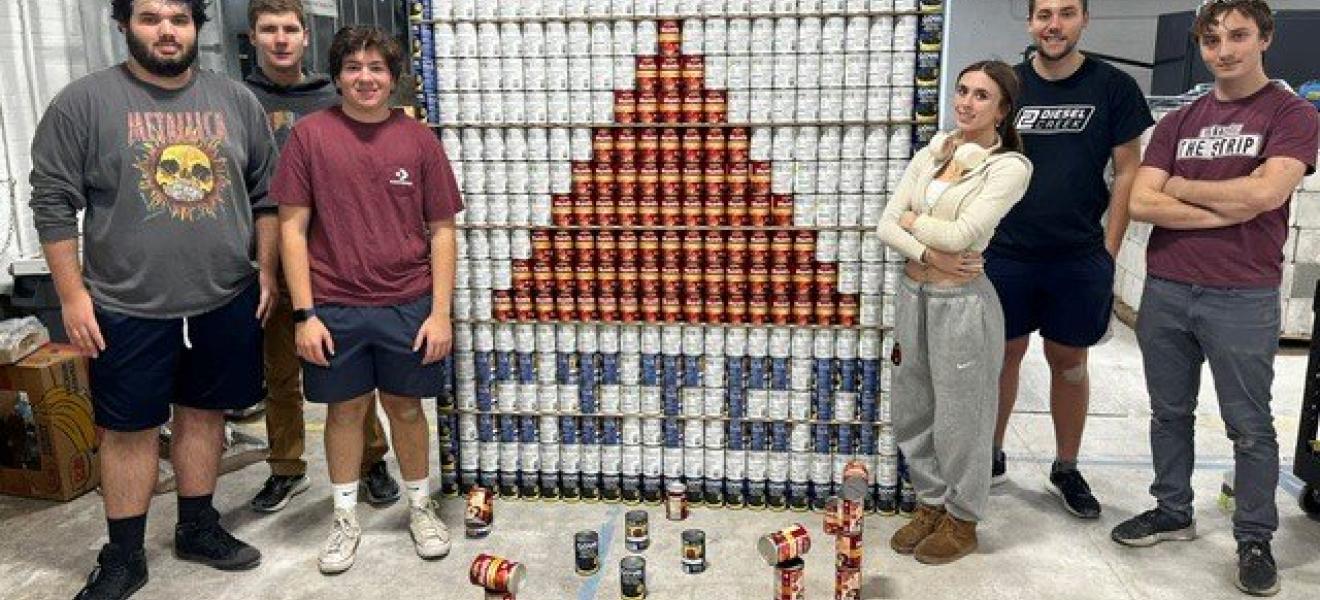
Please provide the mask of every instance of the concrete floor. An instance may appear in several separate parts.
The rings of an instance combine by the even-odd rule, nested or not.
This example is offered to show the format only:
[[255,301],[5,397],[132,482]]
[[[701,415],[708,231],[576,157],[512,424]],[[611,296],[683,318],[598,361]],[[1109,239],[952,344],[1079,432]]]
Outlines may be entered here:
[[[1138,350],[1131,330],[1119,324],[1114,340],[1094,350],[1092,361],[1093,403],[1083,451],[1083,468],[1105,510],[1099,522],[1081,522],[1067,515],[1043,488],[1054,445],[1047,400],[1048,372],[1036,341],[1024,373],[1023,391],[1008,443],[1010,482],[994,490],[989,519],[980,529],[981,551],[953,566],[926,567],[890,552],[887,538],[906,520],[873,516],[867,520],[864,598],[1034,598],[1241,598],[1231,583],[1236,558],[1228,515],[1217,506],[1217,491],[1232,456],[1206,371],[1198,426],[1197,510],[1201,539],[1137,550],[1117,546],[1107,537],[1114,524],[1151,506],[1147,402]],[[495,553],[526,563],[530,573],[521,600],[618,599],[618,561],[626,554],[621,540],[624,506],[510,501],[496,504],[496,528],[489,539],[474,542],[461,538],[461,500],[445,500],[442,515],[459,533],[450,558],[427,564],[413,555],[402,504],[383,509],[359,508],[365,534],[355,568],[332,579],[316,572],[316,551],[330,525],[330,498],[319,434],[324,412],[312,411],[309,450],[313,487],[280,514],[259,516],[244,506],[268,473],[260,464],[223,477],[217,503],[231,529],[264,552],[264,562],[254,573],[228,574],[177,561],[171,556],[175,501],[167,495],[153,501],[147,544],[152,579],[135,599],[483,598],[467,581],[467,566],[479,552]],[[817,536],[806,570],[808,598],[830,598],[833,584],[833,545],[822,535],[820,515],[697,509],[687,523],[667,523],[660,508],[651,508],[653,546],[646,552],[650,598],[657,600],[772,598],[772,572],[754,552],[754,540],[763,533],[800,520]],[[30,599],[69,598],[78,590],[105,538],[103,516],[96,494],[63,505],[0,496],[0,597]],[[1282,522],[1273,548],[1282,573],[1282,598],[1316,598],[1320,592],[1320,523],[1307,518],[1297,506],[1298,481],[1285,474],[1278,500]],[[1306,356],[1294,349],[1278,356],[1274,403],[1285,472],[1291,473]],[[593,578],[576,577],[572,564],[572,533],[585,528],[601,531],[603,570]],[[707,531],[710,568],[703,575],[687,576],[679,569],[679,532],[694,527]],[[261,422],[243,428],[262,435]]]

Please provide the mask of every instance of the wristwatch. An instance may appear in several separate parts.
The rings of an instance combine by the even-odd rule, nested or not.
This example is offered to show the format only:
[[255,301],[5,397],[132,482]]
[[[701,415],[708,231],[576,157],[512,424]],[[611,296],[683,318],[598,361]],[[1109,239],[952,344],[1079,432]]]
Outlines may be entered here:
[[309,308],[305,309],[294,309],[292,312],[294,323],[304,323],[316,315],[315,308]]

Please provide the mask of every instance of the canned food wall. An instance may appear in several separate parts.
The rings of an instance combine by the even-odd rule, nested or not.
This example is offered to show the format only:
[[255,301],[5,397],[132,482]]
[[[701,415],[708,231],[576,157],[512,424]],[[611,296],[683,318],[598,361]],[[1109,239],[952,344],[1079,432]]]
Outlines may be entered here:
[[887,480],[895,451],[889,421],[887,345],[900,259],[880,246],[872,231],[911,154],[929,138],[936,115],[944,14],[913,2],[798,2],[620,1],[459,3],[413,0],[412,59],[418,78],[418,116],[437,129],[465,197],[454,300],[456,354],[445,362],[450,384],[438,402],[446,408],[447,492],[484,482],[526,496],[657,500],[666,483],[679,483],[701,503],[819,505],[834,488],[835,467],[860,454]]

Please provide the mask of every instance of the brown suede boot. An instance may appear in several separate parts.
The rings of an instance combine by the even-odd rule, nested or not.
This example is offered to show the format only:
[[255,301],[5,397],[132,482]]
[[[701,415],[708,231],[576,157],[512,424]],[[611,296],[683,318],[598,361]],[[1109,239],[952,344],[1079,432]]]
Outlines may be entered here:
[[910,522],[895,532],[890,542],[891,548],[899,554],[912,554],[917,546],[927,537],[933,533],[946,514],[943,506],[934,507],[919,503]]
[[915,558],[921,563],[931,565],[939,565],[951,563],[977,550],[976,522],[960,520],[946,512],[933,533],[920,542],[914,550]]

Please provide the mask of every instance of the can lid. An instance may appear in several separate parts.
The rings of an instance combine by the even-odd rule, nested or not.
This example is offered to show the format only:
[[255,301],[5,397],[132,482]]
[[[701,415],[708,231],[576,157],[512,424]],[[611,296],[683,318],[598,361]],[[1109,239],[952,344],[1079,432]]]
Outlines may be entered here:
[[627,523],[646,522],[650,516],[645,510],[634,510],[632,511],[628,511],[625,515],[625,519]]
[[666,491],[672,494],[686,494],[686,488],[683,483],[679,482],[670,482],[666,487]]
[[704,531],[696,529],[690,529],[682,531],[682,541],[687,544],[705,543],[705,535]]
[[638,556],[628,556],[621,559],[620,563],[621,569],[628,570],[643,570],[645,567],[645,558]]
[[594,530],[583,530],[575,533],[575,541],[582,542],[599,541],[599,533]]

